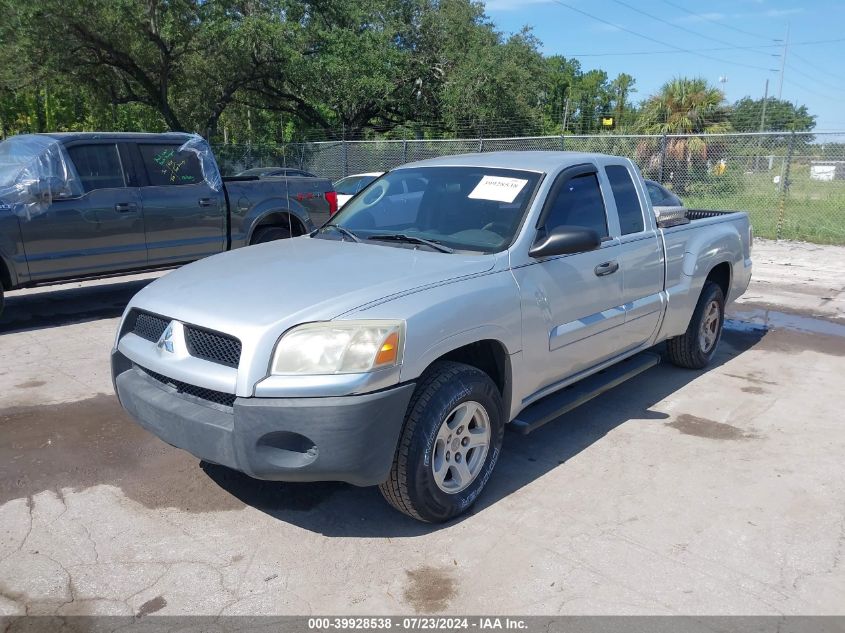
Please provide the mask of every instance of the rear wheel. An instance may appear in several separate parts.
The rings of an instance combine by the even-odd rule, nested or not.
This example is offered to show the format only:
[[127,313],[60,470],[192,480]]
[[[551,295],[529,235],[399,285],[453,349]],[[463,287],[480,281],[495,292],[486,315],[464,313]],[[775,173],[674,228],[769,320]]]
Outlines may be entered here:
[[291,234],[287,227],[273,225],[273,226],[258,227],[253,235],[251,242],[252,245],[290,238]]
[[3,312],[4,306],[4,291],[3,286],[1,281],[0,283],[0,315],[1,317]]
[[667,343],[667,350],[670,361],[680,367],[698,369],[705,367],[710,361],[715,353],[721,336],[724,317],[724,295],[718,284],[709,281],[705,284],[686,332],[681,336],[670,339]]
[[389,478],[379,487],[385,499],[398,510],[414,518],[428,522],[446,521],[466,511],[476,500],[489,479],[501,451],[504,429],[501,394],[487,374],[469,365],[445,361],[434,364],[425,374],[415,390],[406,414],[405,423]]

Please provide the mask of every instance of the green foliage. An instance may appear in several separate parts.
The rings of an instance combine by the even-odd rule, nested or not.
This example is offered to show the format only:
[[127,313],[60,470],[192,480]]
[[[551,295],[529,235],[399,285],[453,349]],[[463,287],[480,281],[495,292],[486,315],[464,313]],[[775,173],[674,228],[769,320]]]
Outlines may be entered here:
[[815,127],[815,116],[809,114],[805,105],[798,106],[788,101],[769,97],[765,103],[765,120],[763,120],[763,99],[754,99],[745,96],[733,105],[730,115],[730,121],[735,131],[742,132],[754,132],[764,130],[807,132]]
[[724,94],[717,88],[708,85],[704,78],[695,78],[676,77],[662,86],[658,93],[648,98],[642,107],[638,123],[639,130],[646,133],[690,134],[717,133],[732,131],[728,119]]
[[[634,103],[635,77],[623,73],[612,79],[602,70],[584,71],[577,60],[540,54],[540,43],[528,29],[509,35],[499,32],[476,0],[119,0],[0,0],[0,137],[15,133],[54,130],[190,130],[221,141],[237,143],[279,143],[306,138],[402,138],[483,137],[624,131],[708,133],[756,128],[758,101],[741,99],[730,114],[720,91],[700,79],[675,78],[639,107]],[[770,99],[767,103],[767,121],[784,129],[811,129],[815,121],[805,107]],[[703,140],[693,139],[671,148],[676,161],[703,159],[708,150]],[[601,124],[612,116],[613,127]]]

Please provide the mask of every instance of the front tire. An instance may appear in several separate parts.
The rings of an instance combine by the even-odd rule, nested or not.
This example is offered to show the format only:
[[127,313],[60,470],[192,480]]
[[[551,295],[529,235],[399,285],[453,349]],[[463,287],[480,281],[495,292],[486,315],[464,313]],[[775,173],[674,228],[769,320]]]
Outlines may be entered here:
[[705,284],[686,332],[681,336],[667,340],[667,349],[669,360],[675,365],[683,368],[700,369],[707,366],[715,353],[721,336],[724,319],[724,295],[719,285],[708,280]]
[[443,522],[462,514],[475,502],[489,479],[501,450],[504,432],[502,397],[498,389],[488,375],[474,367],[456,362],[442,361],[436,363],[424,374],[409,403],[403,430],[388,480],[379,486],[383,496],[396,509],[416,519],[427,522]]

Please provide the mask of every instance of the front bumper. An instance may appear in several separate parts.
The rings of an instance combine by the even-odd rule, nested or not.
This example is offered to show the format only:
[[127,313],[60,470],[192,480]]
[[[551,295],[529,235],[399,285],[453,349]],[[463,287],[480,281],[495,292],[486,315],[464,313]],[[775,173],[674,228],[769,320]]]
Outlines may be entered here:
[[198,458],[243,472],[258,479],[288,481],[342,481],[361,486],[378,485],[387,479],[414,384],[406,384],[369,394],[318,398],[235,398],[232,407],[212,403],[180,392],[127,362],[126,358],[116,351],[112,359],[115,388],[122,405],[140,425],[166,442],[189,452]]

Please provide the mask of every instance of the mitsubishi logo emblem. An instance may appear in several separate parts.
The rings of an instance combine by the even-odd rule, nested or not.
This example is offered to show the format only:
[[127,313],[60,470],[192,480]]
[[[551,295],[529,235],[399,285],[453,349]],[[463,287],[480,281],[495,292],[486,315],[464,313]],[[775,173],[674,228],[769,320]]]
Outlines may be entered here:
[[167,327],[157,342],[156,347],[161,350],[165,350],[170,353],[174,353],[173,332],[173,323],[171,322]]

